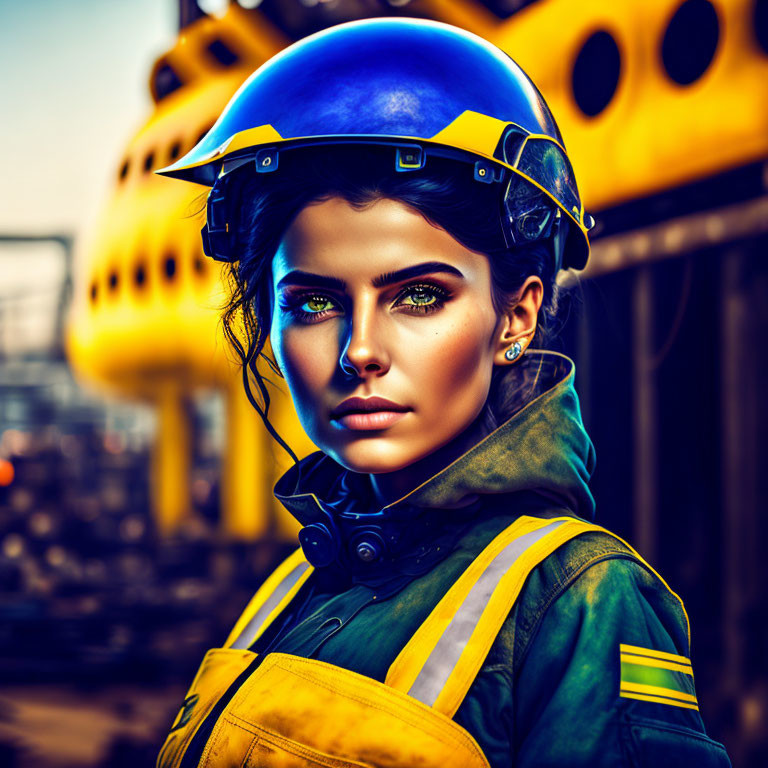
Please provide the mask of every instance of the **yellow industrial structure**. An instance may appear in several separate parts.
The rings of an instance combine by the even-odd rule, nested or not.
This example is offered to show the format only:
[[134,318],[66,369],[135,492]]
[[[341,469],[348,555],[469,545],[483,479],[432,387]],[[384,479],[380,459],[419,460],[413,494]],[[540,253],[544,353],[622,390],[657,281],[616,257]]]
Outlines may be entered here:
[[[155,403],[159,416],[153,467],[153,506],[161,532],[172,533],[189,510],[190,430],[185,399],[196,388],[216,388],[226,392],[227,438],[222,464],[222,523],[225,534],[251,540],[270,533],[285,539],[295,534],[295,524],[272,498],[271,488],[290,461],[273,443],[242,392],[242,383],[217,324],[226,293],[220,265],[203,257],[199,233],[207,187],[190,194],[189,187],[151,173],[184,155],[210,127],[237,87],[255,68],[293,40],[260,10],[246,10],[233,2],[223,16],[200,18],[182,29],[175,46],[156,61],[149,81],[156,109],[130,143],[116,173],[115,186],[75,278],[75,293],[66,342],[71,363],[80,377],[121,395]],[[635,0],[612,4],[599,0],[540,0],[511,15],[492,12],[493,4],[466,0],[418,0],[397,6],[397,12],[449,22],[479,34],[508,52],[536,82],[559,122],[588,212],[592,213],[756,161],[768,155],[768,56],[757,26],[758,4],[752,0]],[[274,394],[270,416],[299,457],[314,449],[299,424],[285,389]],[[596,248],[585,275],[622,267],[622,251]],[[675,53],[688,45],[696,55],[681,58]]]

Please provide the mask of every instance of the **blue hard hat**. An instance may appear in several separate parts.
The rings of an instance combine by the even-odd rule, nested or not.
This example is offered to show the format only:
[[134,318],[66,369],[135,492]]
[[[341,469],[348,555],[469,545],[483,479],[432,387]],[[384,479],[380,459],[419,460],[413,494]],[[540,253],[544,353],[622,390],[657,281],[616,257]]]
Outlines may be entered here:
[[379,18],[345,23],[329,28],[294,43],[263,64],[239,88],[209,132],[187,155],[157,173],[214,187],[208,199],[208,222],[203,234],[207,254],[222,260],[231,260],[225,207],[227,175],[246,166],[259,173],[279,172],[279,154],[296,148],[322,144],[392,144],[396,171],[418,171],[433,154],[473,165],[476,182],[499,185],[501,227],[508,246],[545,239],[553,244],[557,268],[584,268],[589,256],[588,230],[594,221],[585,213],[560,131],[544,99],[532,81],[506,53],[477,35],[445,23],[413,18]]

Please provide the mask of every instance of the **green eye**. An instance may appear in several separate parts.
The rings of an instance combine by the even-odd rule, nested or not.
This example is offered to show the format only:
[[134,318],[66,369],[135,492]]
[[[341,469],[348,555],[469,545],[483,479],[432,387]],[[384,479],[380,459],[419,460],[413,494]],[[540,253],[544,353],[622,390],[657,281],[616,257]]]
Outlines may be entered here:
[[[430,291],[424,290],[411,290],[403,297],[406,299],[403,303],[414,306],[429,306],[437,301],[436,295]],[[409,297],[412,301],[406,301]]]
[[320,297],[312,297],[302,304],[299,308],[310,313],[318,313],[329,309],[332,305],[332,303],[329,299]]

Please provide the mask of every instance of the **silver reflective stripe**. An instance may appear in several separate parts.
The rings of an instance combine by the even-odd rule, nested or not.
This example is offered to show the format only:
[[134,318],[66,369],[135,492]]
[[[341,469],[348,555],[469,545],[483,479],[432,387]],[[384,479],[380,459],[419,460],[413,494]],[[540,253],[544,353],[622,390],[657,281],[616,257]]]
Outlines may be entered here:
[[530,546],[567,521],[558,521],[519,537],[508,544],[492,560],[469,592],[432,651],[408,693],[428,706],[433,706],[459,659],[493,593],[504,575]]
[[274,609],[296,583],[302,575],[311,565],[305,561],[298,564],[283,580],[257,611],[230,647],[237,649],[245,649],[249,648],[262,624]]

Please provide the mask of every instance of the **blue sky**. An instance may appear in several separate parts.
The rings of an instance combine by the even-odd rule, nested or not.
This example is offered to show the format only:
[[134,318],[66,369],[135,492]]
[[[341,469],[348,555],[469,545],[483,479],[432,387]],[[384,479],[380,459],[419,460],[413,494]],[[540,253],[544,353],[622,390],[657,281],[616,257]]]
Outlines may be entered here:
[[78,234],[98,210],[99,202],[110,185],[124,146],[152,109],[147,80],[154,59],[175,42],[178,4],[171,0],[0,0],[0,146],[5,149],[0,172],[0,232],[33,233],[56,230]]
[[[103,197],[109,193],[125,144],[153,109],[147,83],[154,59],[175,42],[177,24],[177,0],[0,0],[0,147],[4,148],[0,169],[0,234],[69,234],[80,237],[98,215]],[[55,311],[63,275],[61,249],[49,243],[0,246],[0,355],[46,348],[53,339]]]

